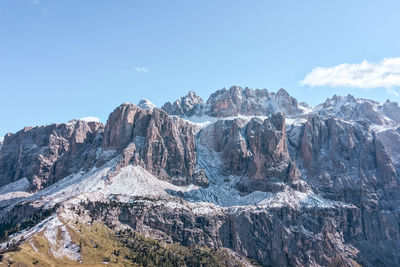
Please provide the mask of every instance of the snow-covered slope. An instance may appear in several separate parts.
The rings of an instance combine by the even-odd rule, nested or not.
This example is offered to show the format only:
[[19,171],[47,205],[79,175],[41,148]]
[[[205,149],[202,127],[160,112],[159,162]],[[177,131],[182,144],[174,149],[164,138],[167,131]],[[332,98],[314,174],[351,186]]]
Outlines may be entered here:
[[30,184],[28,180],[26,178],[22,178],[22,179],[16,181],[8,184],[0,188],[0,195],[7,194],[7,193],[20,191],[24,192],[28,189]]

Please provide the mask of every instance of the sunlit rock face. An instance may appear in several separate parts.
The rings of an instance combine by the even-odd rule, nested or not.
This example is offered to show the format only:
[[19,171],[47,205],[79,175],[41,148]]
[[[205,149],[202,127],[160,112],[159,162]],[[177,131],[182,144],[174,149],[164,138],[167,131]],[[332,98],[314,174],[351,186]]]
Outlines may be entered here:
[[[119,106],[110,114],[106,124],[76,120],[67,123],[36,127],[27,127],[17,133],[6,135],[4,141],[0,141],[0,225],[12,233],[18,225],[30,225],[21,242],[27,242],[42,230],[58,232],[67,238],[66,230],[81,220],[88,225],[97,220],[112,229],[126,228],[166,243],[176,242],[185,246],[201,245],[214,249],[226,248],[233,258],[250,257],[263,266],[400,266],[400,191],[398,174],[400,170],[400,109],[395,102],[380,103],[351,96],[334,96],[313,108],[298,102],[282,88],[278,92],[234,86],[229,89],[217,90],[205,102],[193,91],[171,103],[167,102],[160,109],[147,100],[143,100],[137,105],[127,103]],[[81,259],[85,255],[73,250],[74,259]],[[78,247],[70,239],[63,243],[73,248]],[[251,265],[250,261],[244,260],[244,265]]]
[[203,110],[202,111],[203,106],[202,106],[204,102],[203,101],[195,92],[191,91],[187,94],[187,95],[177,100],[172,103],[168,102],[163,105],[161,109],[165,110],[169,115],[187,116],[201,115]]
[[15,134],[8,134],[5,138],[0,154],[0,186],[26,177],[31,183],[30,191],[35,191],[46,187],[73,173],[103,164],[114,156],[122,155],[119,166],[122,167],[128,164],[141,165],[161,179],[171,179],[184,184],[190,183],[195,172],[194,167],[196,160],[195,145],[192,125],[177,118],[171,118],[162,110],[156,108],[152,109],[144,109],[132,104],[123,104],[111,113],[106,125],[99,123],[76,120],[63,124],[56,124],[38,127],[27,127]]
[[92,166],[96,160],[96,149],[101,145],[101,133],[103,129],[103,124],[96,122],[89,122],[78,120],[74,120],[67,123],[36,127],[27,127],[14,134],[7,134],[1,147],[0,154],[0,186],[16,181],[23,178],[27,178],[31,183],[31,190],[38,190],[54,183],[64,177],[81,169],[86,170]]
[[289,95],[284,89],[280,89],[277,93],[269,92],[265,89],[257,89],[243,88],[238,86],[234,86],[229,89],[221,89],[210,95],[207,101],[205,102],[193,92],[189,92],[189,94],[179,99],[172,103],[168,102],[161,107],[169,114],[185,117],[200,116],[206,115],[213,117],[228,117],[242,115],[248,116],[263,115],[268,115],[274,112],[283,112],[289,115],[300,114],[304,112],[303,107],[297,103],[297,100]]
[[193,177],[195,172],[194,168],[196,161],[194,134],[193,126],[189,123],[177,118],[173,118],[169,116],[162,110],[157,108],[151,109],[144,109],[132,104],[123,104],[116,109],[111,113],[104,130],[102,149],[106,150],[110,149],[122,154],[119,167],[123,167],[129,164],[141,166],[161,179],[169,179],[178,183],[187,184]]
[[285,119],[284,114],[278,113],[272,115],[266,119],[253,118],[249,121],[240,118],[231,120],[220,120],[204,129],[200,134],[199,140],[202,144],[219,153],[221,153],[221,157],[224,164],[224,173],[243,177],[237,185],[240,191],[247,193],[255,191],[270,191],[283,190],[286,185],[299,187],[300,176],[295,163],[290,157],[287,146]]

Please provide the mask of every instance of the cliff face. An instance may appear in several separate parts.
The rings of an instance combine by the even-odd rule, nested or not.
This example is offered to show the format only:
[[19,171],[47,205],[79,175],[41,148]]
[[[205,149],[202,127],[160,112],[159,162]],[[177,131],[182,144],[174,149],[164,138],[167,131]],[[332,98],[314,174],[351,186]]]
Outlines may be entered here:
[[[280,206],[278,206],[256,210],[239,210],[234,213],[214,213],[198,214],[187,208],[179,209],[172,209],[165,206],[160,206],[148,209],[146,214],[136,207],[122,209],[117,212],[119,222],[129,225],[140,232],[148,233],[149,229],[162,240],[169,242],[178,242],[186,246],[193,246],[197,244],[216,248],[223,247],[228,248],[242,255],[255,259],[264,266],[328,266],[333,263],[342,266],[357,266],[357,261],[363,263],[379,261],[381,251],[376,250],[368,255],[361,256],[356,248],[348,244],[358,239],[364,240],[363,227],[360,211],[354,207],[329,207],[331,208],[306,207],[298,209],[290,205]],[[381,260],[385,264],[396,263],[395,257],[391,256]],[[114,221],[110,216],[105,215],[96,218],[106,221]],[[373,246],[368,246],[369,251],[373,251]],[[394,248],[386,251],[392,253]],[[390,236],[391,241],[396,239]]]
[[46,126],[34,127],[26,127],[15,134],[10,134],[6,135],[0,153],[0,187],[23,178],[27,178],[31,183],[31,190],[38,190],[43,188],[56,182],[62,178],[81,169],[86,170],[91,167],[96,159],[96,149],[101,143],[101,134],[103,127],[102,123],[79,121],[72,121],[65,124],[54,124]]
[[205,102],[193,92],[158,109],[147,100],[140,101],[140,105],[124,104],[116,108],[110,115],[105,126],[99,123],[79,121],[24,129],[14,134],[7,135],[0,147],[0,187],[0,223],[7,225],[31,219],[33,207],[45,213],[46,208],[60,206],[56,216],[64,216],[64,221],[86,220],[89,213],[92,220],[100,220],[112,228],[129,226],[133,230],[164,242],[177,242],[186,246],[202,245],[214,248],[226,247],[234,254],[255,259],[264,266],[399,266],[400,258],[400,180],[398,174],[400,170],[400,109],[397,104],[389,101],[381,104],[371,100],[335,96],[312,109],[305,104],[300,104],[283,89],[275,93],[264,90],[233,87],[217,91]]
[[132,104],[123,104],[111,113],[106,125],[104,127],[101,123],[76,120],[65,124],[56,124],[38,127],[27,127],[15,134],[8,134],[5,138],[0,154],[0,187],[26,177],[31,183],[30,191],[34,191],[42,189],[54,183],[71,174],[81,171],[86,171],[93,167],[98,167],[117,155],[121,155],[119,169],[129,164],[142,166],[161,179],[169,180],[180,184],[187,184],[200,174],[194,172],[194,166],[196,162],[195,143],[192,125],[177,118],[171,118],[163,111],[159,109],[144,109]]
[[240,115],[248,115],[252,116],[257,115],[268,115],[273,112],[282,111],[289,115],[292,115],[302,113],[296,99],[292,98],[284,89],[280,89],[277,93],[270,93],[265,89],[261,90],[257,89],[255,90],[248,88],[243,89],[242,87],[234,86],[227,90],[225,89],[219,90],[212,94],[207,101],[207,113],[211,116],[220,117],[224,117]]
[[278,113],[271,116],[266,119],[252,118],[249,122],[243,119],[225,120],[220,120],[204,129],[199,135],[199,142],[210,149],[222,154],[222,158],[224,165],[223,173],[230,174],[243,177],[237,185],[238,189],[245,193],[250,193],[254,191],[273,191],[282,190],[286,185],[299,187],[300,176],[295,163],[290,157],[287,146],[285,120],[284,114]]
[[396,170],[390,157],[380,138],[364,124],[354,124],[332,118],[327,119],[311,116],[304,125],[290,127],[288,134],[292,155],[298,162],[303,175],[314,189],[328,198],[357,204],[361,203],[362,192],[366,193],[375,192],[379,190],[398,190],[398,179]]
[[102,145],[103,150],[107,150],[111,149],[122,155],[119,167],[123,167],[129,164],[142,166],[147,170],[161,179],[170,181],[180,184],[188,184],[193,178],[195,173],[194,168],[196,161],[195,143],[193,126],[187,122],[177,118],[171,118],[163,111],[157,108],[151,109],[142,109],[132,104],[123,104],[111,113],[104,130],[104,135]]

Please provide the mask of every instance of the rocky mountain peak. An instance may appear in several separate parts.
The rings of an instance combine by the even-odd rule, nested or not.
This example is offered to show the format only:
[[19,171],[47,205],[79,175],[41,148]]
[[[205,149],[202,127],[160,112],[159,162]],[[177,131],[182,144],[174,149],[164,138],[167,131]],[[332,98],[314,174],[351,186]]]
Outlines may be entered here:
[[298,104],[296,99],[290,96],[287,91],[281,89],[276,93],[270,93],[265,89],[259,89],[243,88],[239,86],[233,86],[228,89],[224,88],[212,93],[205,104],[194,92],[190,92],[188,95],[177,100],[172,104],[168,101],[162,108],[169,114],[183,117],[200,116],[206,115],[212,117],[229,117],[241,115],[248,116],[265,116],[275,112],[281,111],[288,115],[303,114],[307,108]]
[[329,108],[331,107],[345,105],[351,105],[356,104],[361,102],[361,99],[356,99],[353,95],[349,94],[346,96],[340,96],[335,94],[332,98],[327,98],[325,102],[323,104],[325,108]]
[[[42,254],[52,260],[59,258],[76,264],[87,261],[87,248],[104,257],[94,263],[101,264],[102,260],[125,262],[129,265],[144,263],[138,255],[126,255],[132,244],[140,244],[140,234],[164,242],[187,247],[201,245],[200,253],[224,247],[230,253],[223,257],[231,261],[231,255],[252,258],[264,266],[399,266],[400,222],[400,109],[397,103],[388,101],[383,104],[350,96],[334,96],[313,109],[293,98],[283,88],[275,92],[234,86],[214,92],[205,103],[194,91],[159,109],[144,99],[138,105],[124,103],[111,112],[106,124],[84,120],[73,120],[67,123],[25,128],[14,134],[8,133],[0,147],[0,226],[0,254],[10,262],[34,250],[32,259]],[[100,254],[101,247],[83,235],[87,231],[75,231],[80,224],[88,228],[96,226],[90,221],[102,221],[116,243],[121,236],[121,249]],[[36,244],[37,236],[49,244],[45,251]],[[24,244],[10,254],[7,249],[14,244]],[[210,264],[209,266],[231,266],[227,264]],[[20,231],[26,225],[32,229]],[[171,246],[161,244],[162,250]],[[242,261],[246,267],[250,261]]]
[[168,180],[174,183],[185,184],[190,183],[195,173],[194,168],[196,161],[194,134],[194,130],[192,125],[180,119],[175,119],[162,110],[157,108],[149,109],[143,109],[133,104],[123,104],[114,110],[110,115],[104,130],[102,146],[103,150],[115,150],[117,154],[123,154],[119,164],[119,168],[132,164],[141,166],[161,179]]
[[180,98],[171,104],[170,102],[165,103],[162,107],[162,109],[166,111],[168,114],[173,115],[177,115],[183,117],[188,117],[193,116],[197,114],[201,114],[201,109],[204,102],[194,91],[190,91],[186,96]]
[[282,98],[289,98],[290,96],[289,94],[285,89],[281,88],[277,91],[277,94],[276,92],[277,97]]
[[335,95],[331,98],[328,98],[325,102],[314,109],[317,113],[323,116],[329,116],[350,120],[363,121],[375,125],[392,125],[395,123],[400,121],[400,109],[396,102],[386,102],[382,104],[368,99],[356,98],[350,94],[346,96],[339,96]]
[[156,108],[151,109],[143,108],[130,103],[124,103],[115,109],[110,115],[105,126],[101,123],[81,120],[72,120],[67,123],[35,127],[26,127],[14,134],[8,133],[0,146],[0,186],[25,178],[31,183],[29,191],[36,191],[47,187],[65,177],[79,171],[85,171],[96,166],[100,166],[116,156],[120,155],[119,168],[129,165],[137,165],[141,166],[158,177],[176,183],[196,183],[197,178],[201,179],[194,169],[196,160],[194,134],[192,125],[182,120],[168,116],[163,110]]
[[139,101],[138,106],[139,107],[145,109],[152,109],[156,108],[156,105],[155,105],[147,99],[143,99]]

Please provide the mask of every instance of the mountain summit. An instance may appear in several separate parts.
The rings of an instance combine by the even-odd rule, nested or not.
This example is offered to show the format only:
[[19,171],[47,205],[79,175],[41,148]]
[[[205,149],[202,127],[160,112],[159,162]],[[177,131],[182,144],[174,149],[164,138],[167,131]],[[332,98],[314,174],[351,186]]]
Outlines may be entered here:
[[85,120],[74,120],[67,123],[25,128],[14,134],[8,133],[0,143],[0,252],[3,263],[54,265],[90,265],[109,264],[119,266],[360,266],[400,266],[400,178],[400,107],[394,102],[381,103],[351,96],[334,96],[313,108],[304,103],[300,103],[282,88],[278,92],[234,86],[229,89],[217,90],[204,102],[194,91],[159,108],[147,100],[141,100],[138,105],[127,103],[120,105],[110,114],[106,124]]

